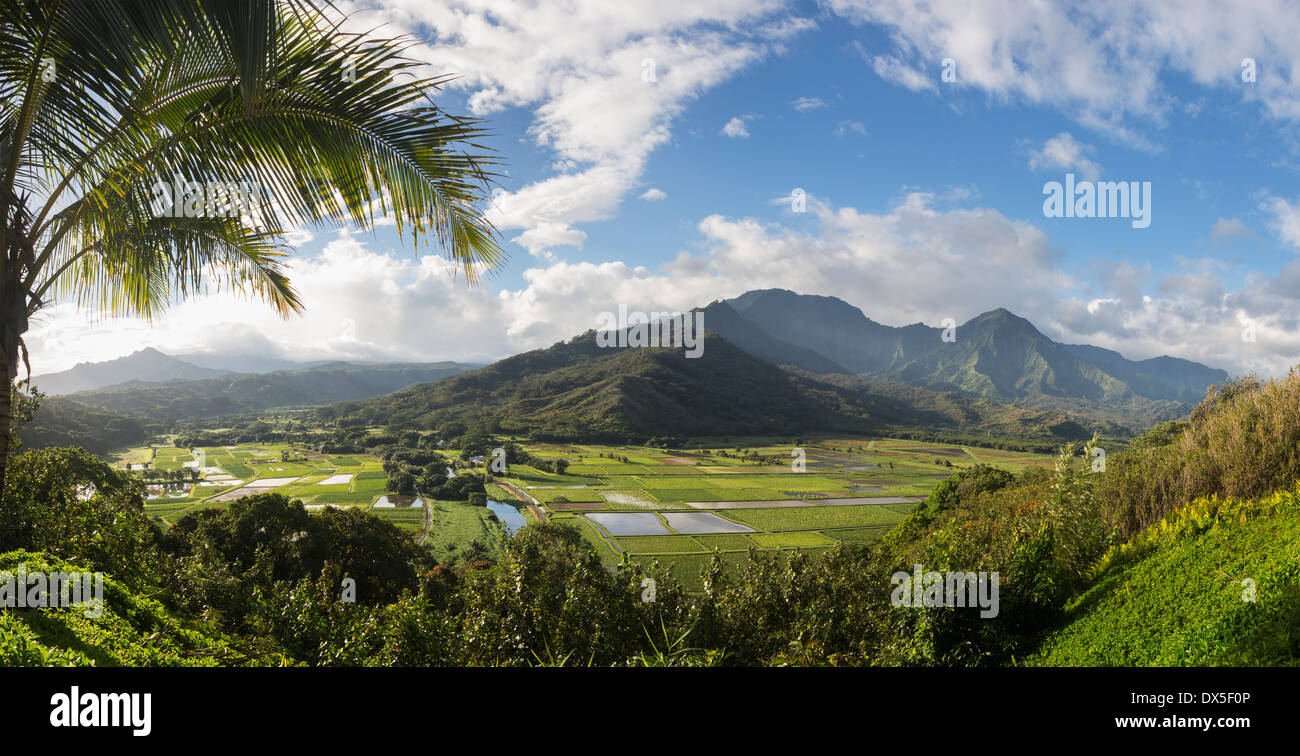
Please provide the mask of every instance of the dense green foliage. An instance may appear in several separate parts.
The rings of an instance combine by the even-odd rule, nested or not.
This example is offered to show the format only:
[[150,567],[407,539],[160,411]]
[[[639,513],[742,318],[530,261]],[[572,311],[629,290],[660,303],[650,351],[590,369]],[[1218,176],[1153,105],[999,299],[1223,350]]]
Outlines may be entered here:
[[[42,634],[32,613],[0,612],[0,658],[15,663],[82,663],[88,645],[107,663],[177,663],[201,645],[197,658],[246,663],[265,658],[305,664],[596,665],[719,665],[1295,664],[1300,661],[1300,475],[1295,467],[1300,374],[1274,383],[1240,381],[1215,391],[1185,426],[1163,426],[1098,464],[1094,441],[1064,446],[1053,469],[1028,468],[1017,474],[978,464],[950,476],[889,535],[875,544],[842,543],[817,554],[751,551],[743,561],[704,556],[698,591],[689,592],[665,565],[626,560],[610,569],[586,535],[561,522],[531,523],[497,550],[442,565],[393,526],[361,512],[326,510],[316,517],[282,495],[266,494],[185,516],[163,537],[134,513],[140,498],[129,479],[77,451],[45,450],[17,456],[13,475],[18,491],[50,490],[55,514],[40,512],[29,492],[6,505],[3,549],[26,548],[21,558],[104,566],[129,596],[152,596],[146,610],[117,609],[125,641],[100,638],[112,625],[60,616],[66,630]],[[926,571],[999,574],[999,612],[983,618],[978,607],[900,607],[893,605],[891,574]],[[172,623],[174,638],[202,638],[149,654],[136,646],[147,622]],[[354,601],[344,599],[348,577],[356,581]],[[1182,503],[1173,498],[1183,490],[1200,492]],[[1151,485],[1133,484],[1139,470]]]
[[94,408],[72,400],[61,398],[42,398],[31,420],[17,426],[17,436],[24,448],[39,448],[61,446],[77,446],[96,454],[104,454],[115,448],[137,444],[147,438],[149,432],[148,423],[136,418]]
[[1214,495],[1255,499],[1288,487],[1300,478],[1300,374],[1293,370],[1287,379],[1261,383],[1250,376],[1214,387],[1180,433],[1166,435],[1167,443],[1144,442],[1139,448],[1113,459],[1101,480],[1100,497],[1107,502],[1116,523],[1128,537],[1158,522],[1176,509],[1197,498]]
[[1096,569],[1103,577],[1067,607],[1064,626],[1049,635],[1026,663],[1043,665],[1300,665],[1300,491],[1283,491],[1258,500],[1198,499],[1110,554]]
[[992,401],[904,386],[788,372],[749,354],[708,332],[702,357],[687,359],[681,349],[601,348],[592,331],[548,348],[521,354],[429,386],[416,386],[379,398],[331,407],[328,417],[346,424],[432,429],[455,423],[492,432],[556,440],[623,441],[708,435],[799,434],[815,431],[883,432],[898,427],[918,427],[1054,439],[1069,437],[1052,431],[1068,420],[1063,414],[1018,409]]

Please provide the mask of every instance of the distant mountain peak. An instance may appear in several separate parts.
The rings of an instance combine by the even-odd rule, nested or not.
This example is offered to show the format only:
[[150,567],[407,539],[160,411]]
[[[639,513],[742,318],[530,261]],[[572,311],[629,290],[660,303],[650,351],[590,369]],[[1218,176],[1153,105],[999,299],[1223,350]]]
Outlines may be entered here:
[[92,390],[131,382],[156,383],[174,380],[195,380],[223,376],[230,371],[203,368],[165,354],[152,347],[145,347],[125,356],[101,362],[82,362],[67,370],[33,377],[32,382],[35,388],[49,395],[60,395]]
[[1022,324],[1028,326],[1037,330],[1030,321],[1022,317],[1003,307],[999,307],[983,313],[973,318],[968,322],[989,322]]
[[859,309],[834,297],[803,295],[783,289],[751,290],[729,301],[740,318],[758,327],[771,344],[733,325],[729,336],[725,322],[717,329],[722,337],[749,339],[742,347],[767,359],[762,350],[797,357],[789,362],[809,372],[832,372],[815,365],[819,356],[858,376],[1021,403],[1025,406],[1099,410],[1112,418],[1137,424],[1186,415],[1192,402],[1201,400],[1207,386],[1226,379],[1228,373],[1180,358],[1162,357],[1134,362],[1111,350],[1085,345],[1064,345],[1044,335],[1032,322],[1002,306],[976,316],[957,328],[955,341],[942,341],[943,329],[919,324],[895,328],[872,321]]

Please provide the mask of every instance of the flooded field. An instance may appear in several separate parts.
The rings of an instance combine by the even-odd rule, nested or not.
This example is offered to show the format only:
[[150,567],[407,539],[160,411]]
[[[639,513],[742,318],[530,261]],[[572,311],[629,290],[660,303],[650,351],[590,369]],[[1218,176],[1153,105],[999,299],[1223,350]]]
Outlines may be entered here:
[[665,535],[671,533],[655,513],[591,513],[583,516],[600,525],[611,534],[616,536],[631,535]]
[[382,496],[373,504],[373,508],[412,508],[425,506],[423,500],[416,496],[411,496],[392,494],[387,494]]
[[512,535],[519,529],[526,525],[527,521],[516,507],[505,503],[489,500],[487,506],[495,515],[505,528],[508,534]]
[[754,528],[734,522],[710,513],[670,512],[663,515],[669,526],[680,533],[689,534],[741,533],[755,532]]

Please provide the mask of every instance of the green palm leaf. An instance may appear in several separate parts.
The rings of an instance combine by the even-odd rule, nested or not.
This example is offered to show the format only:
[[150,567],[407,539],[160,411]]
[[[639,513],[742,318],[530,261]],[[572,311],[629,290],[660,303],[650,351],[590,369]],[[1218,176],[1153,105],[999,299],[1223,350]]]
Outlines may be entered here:
[[[339,13],[301,0],[30,0],[0,4],[0,216],[5,220],[4,254],[0,256],[0,315],[4,316],[2,366],[13,379],[27,318],[52,298],[69,298],[102,314],[153,316],[170,304],[207,286],[245,291],[287,316],[303,307],[285,272],[284,231],[305,225],[373,227],[379,216],[390,216],[400,234],[418,247],[435,242],[470,282],[505,262],[495,231],[479,209],[489,195],[497,162],[479,141],[486,133],[481,122],[445,114],[430,98],[448,79],[426,75],[422,64],[407,54],[414,40],[348,32]],[[251,187],[256,212],[172,216],[155,185],[176,180]],[[1,474],[9,427],[7,402],[0,403]]]

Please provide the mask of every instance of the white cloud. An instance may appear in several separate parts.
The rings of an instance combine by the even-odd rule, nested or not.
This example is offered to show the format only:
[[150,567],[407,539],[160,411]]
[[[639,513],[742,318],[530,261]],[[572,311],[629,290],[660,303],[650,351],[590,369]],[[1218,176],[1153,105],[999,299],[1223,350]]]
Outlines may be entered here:
[[[1134,3],[1129,0],[1097,0],[1079,4],[1035,3],[1001,0],[973,3],[962,0],[827,0],[826,5],[835,13],[857,23],[881,24],[890,36],[894,50],[868,60],[879,76],[911,89],[934,89],[934,79],[919,72],[936,70],[944,57],[956,60],[960,84],[980,89],[994,99],[1052,106],[1111,139],[1146,149],[1157,148],[1151,134],[1188,110],[1161,80],[1169,72],[1201,86],[1235,92],[1244,101],[1257,103],[1269,117],[1300,120],[1300,48],[1293,43],[1300,34],[1300,15],[1286,3],[1221,3],[1214,0],[1190,0],[1173,3]],[[1255,83],[1242,82],[1242,61],[1249,56],[1259,64]]]
[[816,22],[811,19],[802,17],[787,17],[764,24],[758,30],[759,35],[765,38],[783,41],[794,37],[801,33],[818,28]]
[[587,236],[584,232],[570,228],[567,224],[543,222],[514,237],[513,241],[527,248],[530,253],[535,256],[545,256],[549,249],[558,246],[572,246],[581,248]]
[[652,187],[639,196],[639,199],[647,201],[659,201],[666,198],[668,194],[657,188]]
[[1212,226],[1210,232],[1210,240],[1216,244],[1225,244],[1233,241],[1254,238],[1255,234],[1239,218],[1219,218]]
[[[487,214],[499,229],[524,231],[548,224],[572,225],[611,218],[622,200],[634,189],[651,153],[671,139],[671,125],[692,99],[781,48],[785,41],[816,26],[812,20],[784,14],[780,0],[700,0],[687,3],[611,4],[602,0],[571,0],[562,7],[523,0],[452,0],[436,3],[384,0],[379,10],[357,2],[341,9],[358,12],[349,24],[360,31],[382,21],[386,32],[410,32],[430,43],[412,48],[411,54],[428,62],[431,73],[460,75],[446,86],[466,92],[474,115],[486,116],[508,108],[528,108],[534,113],[528,136],[538,145],[554,152],[560,173],[499,193]],[[545,239],[544,231],[524,239]]]
[[1081,144],[1069,132],[1063,132],[1046,141],[1041,148],[1030,151],[1028,165],[1033,170],[1044,170],[1079,171],[1085,180],[1094,181],[1101,175],[1101,167],[1085,155],[1094,150],[1092,146]]
[[842,137],[851,134],[856,134],[864,137],[867,133],[865,126],[861,122],[855,121],[846,121],[839,122],[834,132],[836,136]]
[[932,79],[921,71],[911,66],[894,56],[874,56],[870,60],[873,69],[877,75],[884,79],[914,91],[935,91],[936,87]]
[[[883,212],[865,212],[810,197],[798,230],[753,219],[711,215],[699,221],[700,252],[683,252],[656,270],[615,261],[571,263],[543,257],[523,274],[524,286],[496,291],[452,278],[452,265],[441,257],[372,251],[344,232],[317,256],[294,260],[292,276],[306,304],[306,313],[283,321],[263,305],[251,305],[227,293],[208,293],[178,305],[152,325],[134,319],[95,323],[65,304],[39,314],[27,339],[38,374],[63,369],[77,361],[110,359],[150,344],[170,353],[241,350],[296,359],[487,360],[554,343],[595,327],[598,312],[616,310],[620,303],[639,310],[683,310],[752,289],[776,287],[840,297],[879,322],[894,325],[967,318],[1003,306],[1031,320],[1049,336],[1070,343],[1089,343],[1117,350],[1135,360],[1168,353],[1230,370],[1280,375],[1300,359],[1300,259],[1273,275],[1253,273],[1239,289],[1226,291],[1221,278],[1225,265],[1212,260],[1180,260],[1176,273],[1156,276],[1147,265],[1118,262],[1081,276],[1061,269],[1050,239],[1039,227],[986,208],[944,208],[944,196],[912,191]],[[1240,317],[1256,322],[1257,342],[1242,343]],[[355,322],[355,338],[343,330],[347,321]]]
[[[469,360],[499,357],[510,346],[498,338],[500,307],[495,294],[483,286],[472,288],[454,274],[454,266],[442,256],[371,252],[355,237],[343,231],[318,256],[294,258],[289,276],[303,299],[304,313],[283,320],[259,300],[249,300],[227,291],[200,294],[173,306],[151,324],[133,317],[97,321],[70,304],[60,304],[38,314],[25,340],[32,352],[34,373],[54,372],[80,361],[109,359],[151,345],[169,353],[206,352],[244,352],[306,360],[424,360],[455,354]],[[352,335],[344,324],[353,322]]]
[[820,98],[814,97],[800,97],[792,103],[792,107],[797,111],[802,112],[806,112],[818,109],[829,107],[829,103]]
[[1278,238],[1294,250],[1300,251],[1300,198],[1295,202],[1290,202],[1282,198],[1267,195],[1260,204],[1260,209],[1267,213],[1270,217],[1269,221],[1270,227]]
[[721,131],[722,134],[732,139],[741,138],[747,139],[751,136],[745,124],[746,117],[733,117],[724,126]]

